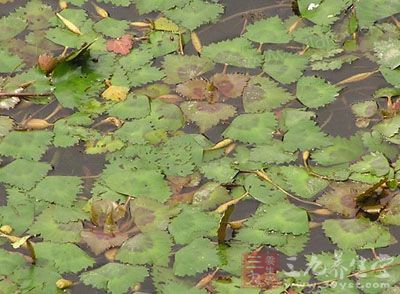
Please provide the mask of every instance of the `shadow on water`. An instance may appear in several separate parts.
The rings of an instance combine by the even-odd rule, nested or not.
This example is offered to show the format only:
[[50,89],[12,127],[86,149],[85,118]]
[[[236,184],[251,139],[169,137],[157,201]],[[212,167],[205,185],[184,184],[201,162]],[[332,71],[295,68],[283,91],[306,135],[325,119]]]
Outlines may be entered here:
[[[239,35],[243,28],[243,24],[246,17],[251,18],[279,15],[284,18],[293,15],[289,1],[241,0],[223,0],[226,10],[219,23],[200,28],[198,34],[204,44],[232,38]],[[350,109],[351,104],[359,101],[370,100],[375,90],[388,85],[380,75],[371,76],[368,80],[357,83],[356,87],[352,84],[345,88],[336,101],[318,111],[317,122],[324,126],[323,130],[332,136],[350,136],[357,132],[354,117]],[[88,155],[84,153],[84,146],[79,145],[72,148],[62,149],[54,148],[49,150],[43,157],[43,161],[51,162],[53,166],[52,175],[59,175],[91,176],[101,173],[105,160],[103,155]],[[376,65],[363,57],[349,65],[345,64],[339,71],[318,72],[319,75],[334,83],[361,72],[376,70]],[[0,114],[10,115],[18,122],[30,114],[40,111],[40,116],[44,117],[53,111],[56,105],[52,103],[47,106],[35,105],[25,102],[15,109],[8,111],[0,111]],[[313,252],[331,251],[336,248],[323,233],[321,226],[311,230],[310,240],[303,254],[309,254]],[[146,18],[138,15],[133,6],[126,8],[119,8],[105,4],[104,6],[113,18],[135,21]],[[242,205],[236,209],[232,217],[233,220],[240,219],[247,217],[256,209],[257,203],[253,201],[244,201]],[[229,121],[216,127],[204,134],[211,140],[215,142],[221,140],[221,134],[228,125]],[[16,0],[8,4],[1,6],[0,16],[4,16],[18,7],[23,5],[28,1]],[[282,268],[288,270],[287,262],[293,264],[296,269],[305,269],[305,259],[302,255],[289,262],[282,256]],[[72,288],[72,292],[77,294],[100,293],[104,292],[80,284]],[[380,250],[380,252],[391,255],[398,254],[398,248],[394,245]],[[143,285],[142,291],[152,293],[154,289],[149,278]],[[0,206],[6,203],[4,187],[0,185]],[[184,130],[189,133],[198,133],[197,128],[191,124],[186,126]],[[93,180],[87,180],[83,194],[89,194]],[[70,109],[59,112],[55,119],[70,115]],[[89,11],[89,16],[95,16],[92,5],[88,4],[84,8]],[[390,228],[395,236],[400,238],[400,228]],[[189,43],[185,49],[188,54],[194,54],[194,50]],[[43,1],[56,9],[58,1]],[[97,261],[98,266],[107,262],[102,256]],[[235,102],[238,109],[244,111],[241,102]],[[370,252],[365,251],[360,254],[368,257],[372,256]],[[313,217],[314,222],[323,221],[323,219]],[[216,66],[216,71],[222,71],[222,66]],[[293,86],[288,86],[289,91],[295,92]],[[229,68],[229,72],[234,72],[236,68]],[[2,165],[8,161],[4,159]]]

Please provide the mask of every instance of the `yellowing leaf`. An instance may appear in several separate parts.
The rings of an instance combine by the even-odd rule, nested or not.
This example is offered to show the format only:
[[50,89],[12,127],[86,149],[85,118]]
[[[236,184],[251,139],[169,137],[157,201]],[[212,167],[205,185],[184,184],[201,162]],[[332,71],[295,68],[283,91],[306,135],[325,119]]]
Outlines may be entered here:
[[105,18],[109,17],[109,13],[106,10],[92,2],[92,6],[94,7],[97,14],[102,17]]
[[73,23],[58,13],[56,13],[57,16],[71,32],[76,33],[74,34],[82,35],[82,34],[78,27]]
[[104,99],[114,101],[120,101],[125,100],[129,91],[129,88],[120,86],[111,86],[107,89],[101,94]]

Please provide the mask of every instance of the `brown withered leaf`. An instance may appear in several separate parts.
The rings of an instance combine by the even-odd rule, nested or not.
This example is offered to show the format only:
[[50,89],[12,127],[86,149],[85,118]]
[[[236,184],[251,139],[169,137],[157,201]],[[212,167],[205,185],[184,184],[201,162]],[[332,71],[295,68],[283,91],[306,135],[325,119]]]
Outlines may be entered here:
[[129,54],[133,46],[133,38],[130,34],[126,34],[121,37],[116,39],[108,40],[106,44],[106,48],[108,51],[123,55],[125,55]]
[[211,80],[214,85],[217,89],[219,93],[228,98],[235,98],[241,96],[243,92],[244,88],[247,84],[249,77],[242,74],[228,74],[218,73],[213,76]]

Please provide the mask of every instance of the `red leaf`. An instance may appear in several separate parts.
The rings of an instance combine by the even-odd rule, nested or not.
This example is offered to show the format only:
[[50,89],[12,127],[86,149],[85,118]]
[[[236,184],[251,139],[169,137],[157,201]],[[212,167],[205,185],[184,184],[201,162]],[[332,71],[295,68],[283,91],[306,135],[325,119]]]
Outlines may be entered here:
[[133,46],[133,39],[131,35],[127,34],[119,38],[110,40],[107,41],[106,48],[108,51],[123,55],[125,55],[129,54]]

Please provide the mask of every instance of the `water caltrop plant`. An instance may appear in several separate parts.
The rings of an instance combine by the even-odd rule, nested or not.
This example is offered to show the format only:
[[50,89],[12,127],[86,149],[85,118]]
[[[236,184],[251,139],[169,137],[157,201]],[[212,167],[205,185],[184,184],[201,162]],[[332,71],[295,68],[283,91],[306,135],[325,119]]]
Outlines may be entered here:
[[[285,1],[159,0],[108,0],[24,1],[0,0],[0,293],[156,293],[397,293],[400,289],[400,262],[398,254],[400,215],[400,19],[400,0],[289,0]],[[277,253],[282,263],[271,280],[252,280],[252,288],[244,287],[242,256],[260,253]]]

